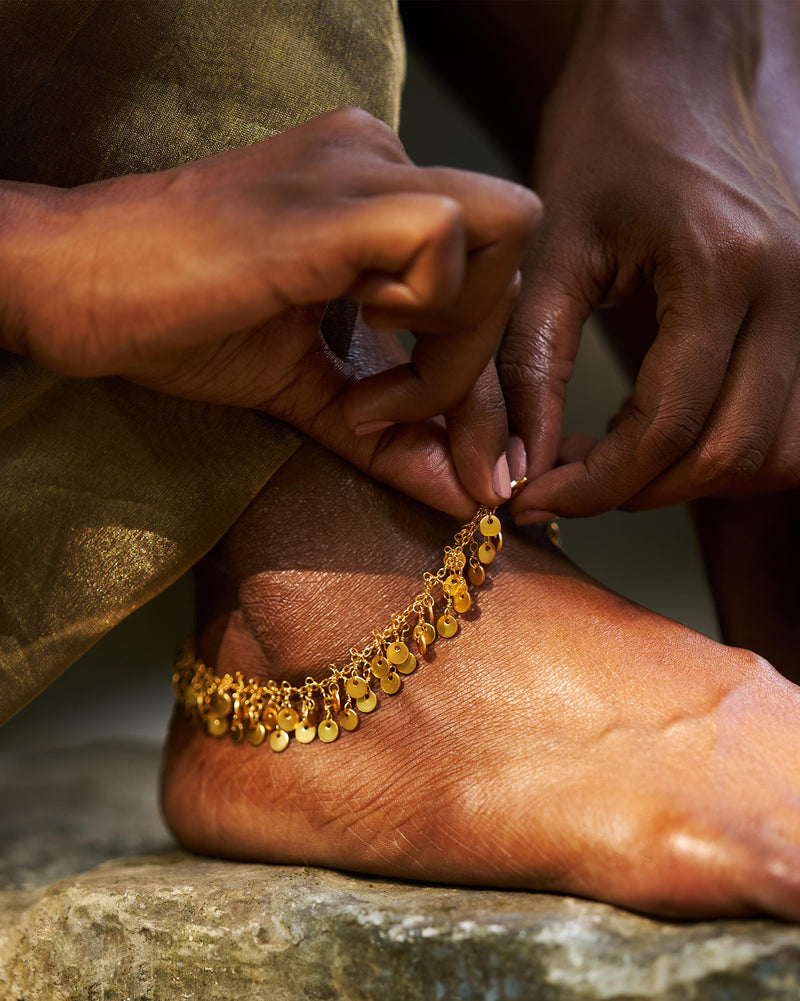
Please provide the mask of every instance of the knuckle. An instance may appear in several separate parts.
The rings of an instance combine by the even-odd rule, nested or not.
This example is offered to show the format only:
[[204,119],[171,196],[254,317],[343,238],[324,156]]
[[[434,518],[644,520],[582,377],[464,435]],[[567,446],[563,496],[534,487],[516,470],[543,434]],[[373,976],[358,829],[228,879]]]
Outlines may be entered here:
[[657,415],[653,420],[635,401],[632,405],[630,415],[648,427],[647,436],[651,447],[663,462],[672,462],[674,458],[687,452],[695,443],[701,432],[704,422],[705,415],[693,411],[687,408],[663,416]]
[[713,484],[718,490],[751,480],[763,467],[769,448],[769,435],[756,429],[748,429],[747,433],[727,441],[717,441],[703,449],[701,468],[701,478],[704,483]]
[[534,388],[547,388],[562,400],[566,398],[567,386],[570,380],[574,366],[572,362],[565,359],[554,364],[538,354],[519,355],[512,358],[502,353],[497,366],[501,384],[506,394],[513,399]]
[[408,159],[400,139],[391,127],[362,108],[356,107],[344,107],[331,112],[326,117],[327,123],[333,127],[330,138],[330,142],[333,148],[342,143],[349,145],[354,142],[363,148],[363,144],[367,142],[372,151],[389,160],[406,163]]

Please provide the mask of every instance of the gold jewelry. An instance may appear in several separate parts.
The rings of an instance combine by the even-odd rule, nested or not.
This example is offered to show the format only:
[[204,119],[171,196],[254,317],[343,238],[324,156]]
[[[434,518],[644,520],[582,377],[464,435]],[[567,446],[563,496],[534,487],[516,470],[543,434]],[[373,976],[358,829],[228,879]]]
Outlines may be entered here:
[[[445,548],[441,569],[423,576],[425,586],[404,611],[392,616],[389,627],[373,633],[372,642],[362,650],[352,648],[343,667],[331,663],[328,675],[320,681],[309,677],[300,686],[269,680],[263,685],[238,673],[219,678],[195,654],[191,640],[182,645],[173,678],[173,687],[188,716],[201,723],[209,734],[220,737],[229,734],[233,740],[258,746],[266,741],[274,752],[284,751],[293,733],[298,743],[311,743],[316,737],[327,743],[336,740],[342,730],[353,730],[359,725],[359,713],[371,713],[378,705],[376,693],[371,687],[372,679],[379,681],[382,692],[390,696],[400,692],[404,678],[415,670],[418,660],[408,645],[412,642],[421,657],[438,637],[452,638],[458,630],[458,616],[468,611],[472,603],[468,583],[477,587],[485,581],[485,567],[492,563],[503,544],[500,520],[494,507],[480,507],[474,517],[455,534],[454,545]],[[444,604],[436,616],[434,593],[440,589]]]

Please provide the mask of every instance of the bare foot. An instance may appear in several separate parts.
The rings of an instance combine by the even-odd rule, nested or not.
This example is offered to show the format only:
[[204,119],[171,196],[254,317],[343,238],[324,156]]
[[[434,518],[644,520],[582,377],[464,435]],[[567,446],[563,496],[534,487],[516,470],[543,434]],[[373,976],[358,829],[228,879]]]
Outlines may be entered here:
[[[167,820],[182,844],[201,853],[280,863],[313,864],[397,877],[567,892],[660,914],[714,915],[768,912],[800,920],[800,692],[754,654],[724,647],[603,590],[543,542],[512,532],[456,638],[439,641],[396,697],[380,696],[379,709],[333,743],[292,744],[281,754],[210,736],[176,715],[166,753],[162,802]],[[447,520],[366,479],[316,447],[305,446],[276,476],[199,570],[199,644],[201,656],[217,670],[296,680],[367,639],[418,592],[423,570],[434,569],[453,528]]]

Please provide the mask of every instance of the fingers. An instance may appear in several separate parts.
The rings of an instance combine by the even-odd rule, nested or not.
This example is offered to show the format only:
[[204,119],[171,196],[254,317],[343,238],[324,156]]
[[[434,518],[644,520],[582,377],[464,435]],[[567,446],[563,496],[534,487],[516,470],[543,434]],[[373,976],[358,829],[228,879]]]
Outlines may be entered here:
[[495,301],[494,308],[482,322],[467,325],[448,334],[430,335],[415,328],[416,341],[409,364],[393,368],[364,380],[354,387],[348,400],[347,414],[352,427],[377,421],[401,422],[418,420],[444,413],[453,408],[464,397],[486,367],[501,337],[515,300],[519,284],[516,277]]
[[663,310],[657,338],[643,362],[637,380],[631,405],[608,435],[581,460],[543,474],[520,493],[511,507],[515,515],[529,509],[552,511],[564,515],[587,516],[610,510],[626,503],[694,446],[719,394],[735,339],[747,310],[746,299],[721,295],[719,289],[703,291],[685,287],[673,295],[668,288],[659,290]]
[[600,289],[606,282],[600,261],[590,271],[584,263],[577,267],[567,255],[574,250],[576,243],[567,233],[542,234],[525,264],[522,288],[500,351],[498,368],[507,403],[512,428],[524,442],[527,458],[526,476],[531,479],[550,469],[556,460],[562,428],[567,385],[571,377],[583,325],[601,294]]
[[393,316],[408,313],[412,315],[449,307],[457,299],[463,284],[466,267],[467,247],[465,227],[459,205],[448,197],[411,193],[398,193],[356,202],[337,223],[337,240],[331,249],[332,254],[341,258],[330,270],[332,275],[345,264],[345,275],[338,278],[335,293],[328,289],[329,297],[345,293],[363,304],[365,314],[369,309]]
[[490,361],[464,399],[446,415],[446,427],[456,469],[461,482],[472,498],[482,504],[496,505],[509,499],[511,495],[511,475],[505,451],[508,443],[508,433],[505,403],[494,363]]
[[[625,503],[626,509],[639,510],[683,502],[705,496],[784,488],[778,485],[782,477],[774,475],[782,461],[792,466],[792,439],[799,433],[791,425],[789,400],[796,379],[797,347],[794,343],[797,322],[788,322],[787,314],[757,313],[747,319],[739,334],[720,393],[694,445],[674,464]],[[790,475],[785,486],[797,485]]]
[[[426,504],[460,519],[467,519],[475,512],[476,503],[460,481],[445,427],[434,421],[397,425],[380,432],[359,437],[353,434],[344,419],[344,401],[357,376],[354,370],[340,361],[319,338],[293,367],[290,381],[264,399],[259,408],[289,423],[371,476]],[[293,331],[285,330],[285,336],[290,339]]]

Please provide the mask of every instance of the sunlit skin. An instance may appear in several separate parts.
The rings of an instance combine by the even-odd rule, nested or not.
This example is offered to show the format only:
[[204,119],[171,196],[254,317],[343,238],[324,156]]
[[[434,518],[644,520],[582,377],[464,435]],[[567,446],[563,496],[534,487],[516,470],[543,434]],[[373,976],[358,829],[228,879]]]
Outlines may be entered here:
[[[163,798],[166,819],[182,844],[201,853],[283,863],[315,864],[399,877],[551,890],[588,896],[659,914],[702,915],[769,913],[800,919],[800,691],[754,654],[723,646],[623,600],[590,580],[539,537],[511,533],[453,640],[437,639],[428,658],[393,697],[381,696],[378,710],[332,744],[294,744],[281,753],[212,737],[178,716],[166,751]],[[299,681],[364,641],[419,590],[423,571],[434,568],[456,524],[369,480],[310,444],[286,464],[199,570],[199,652],[216,671]]]

